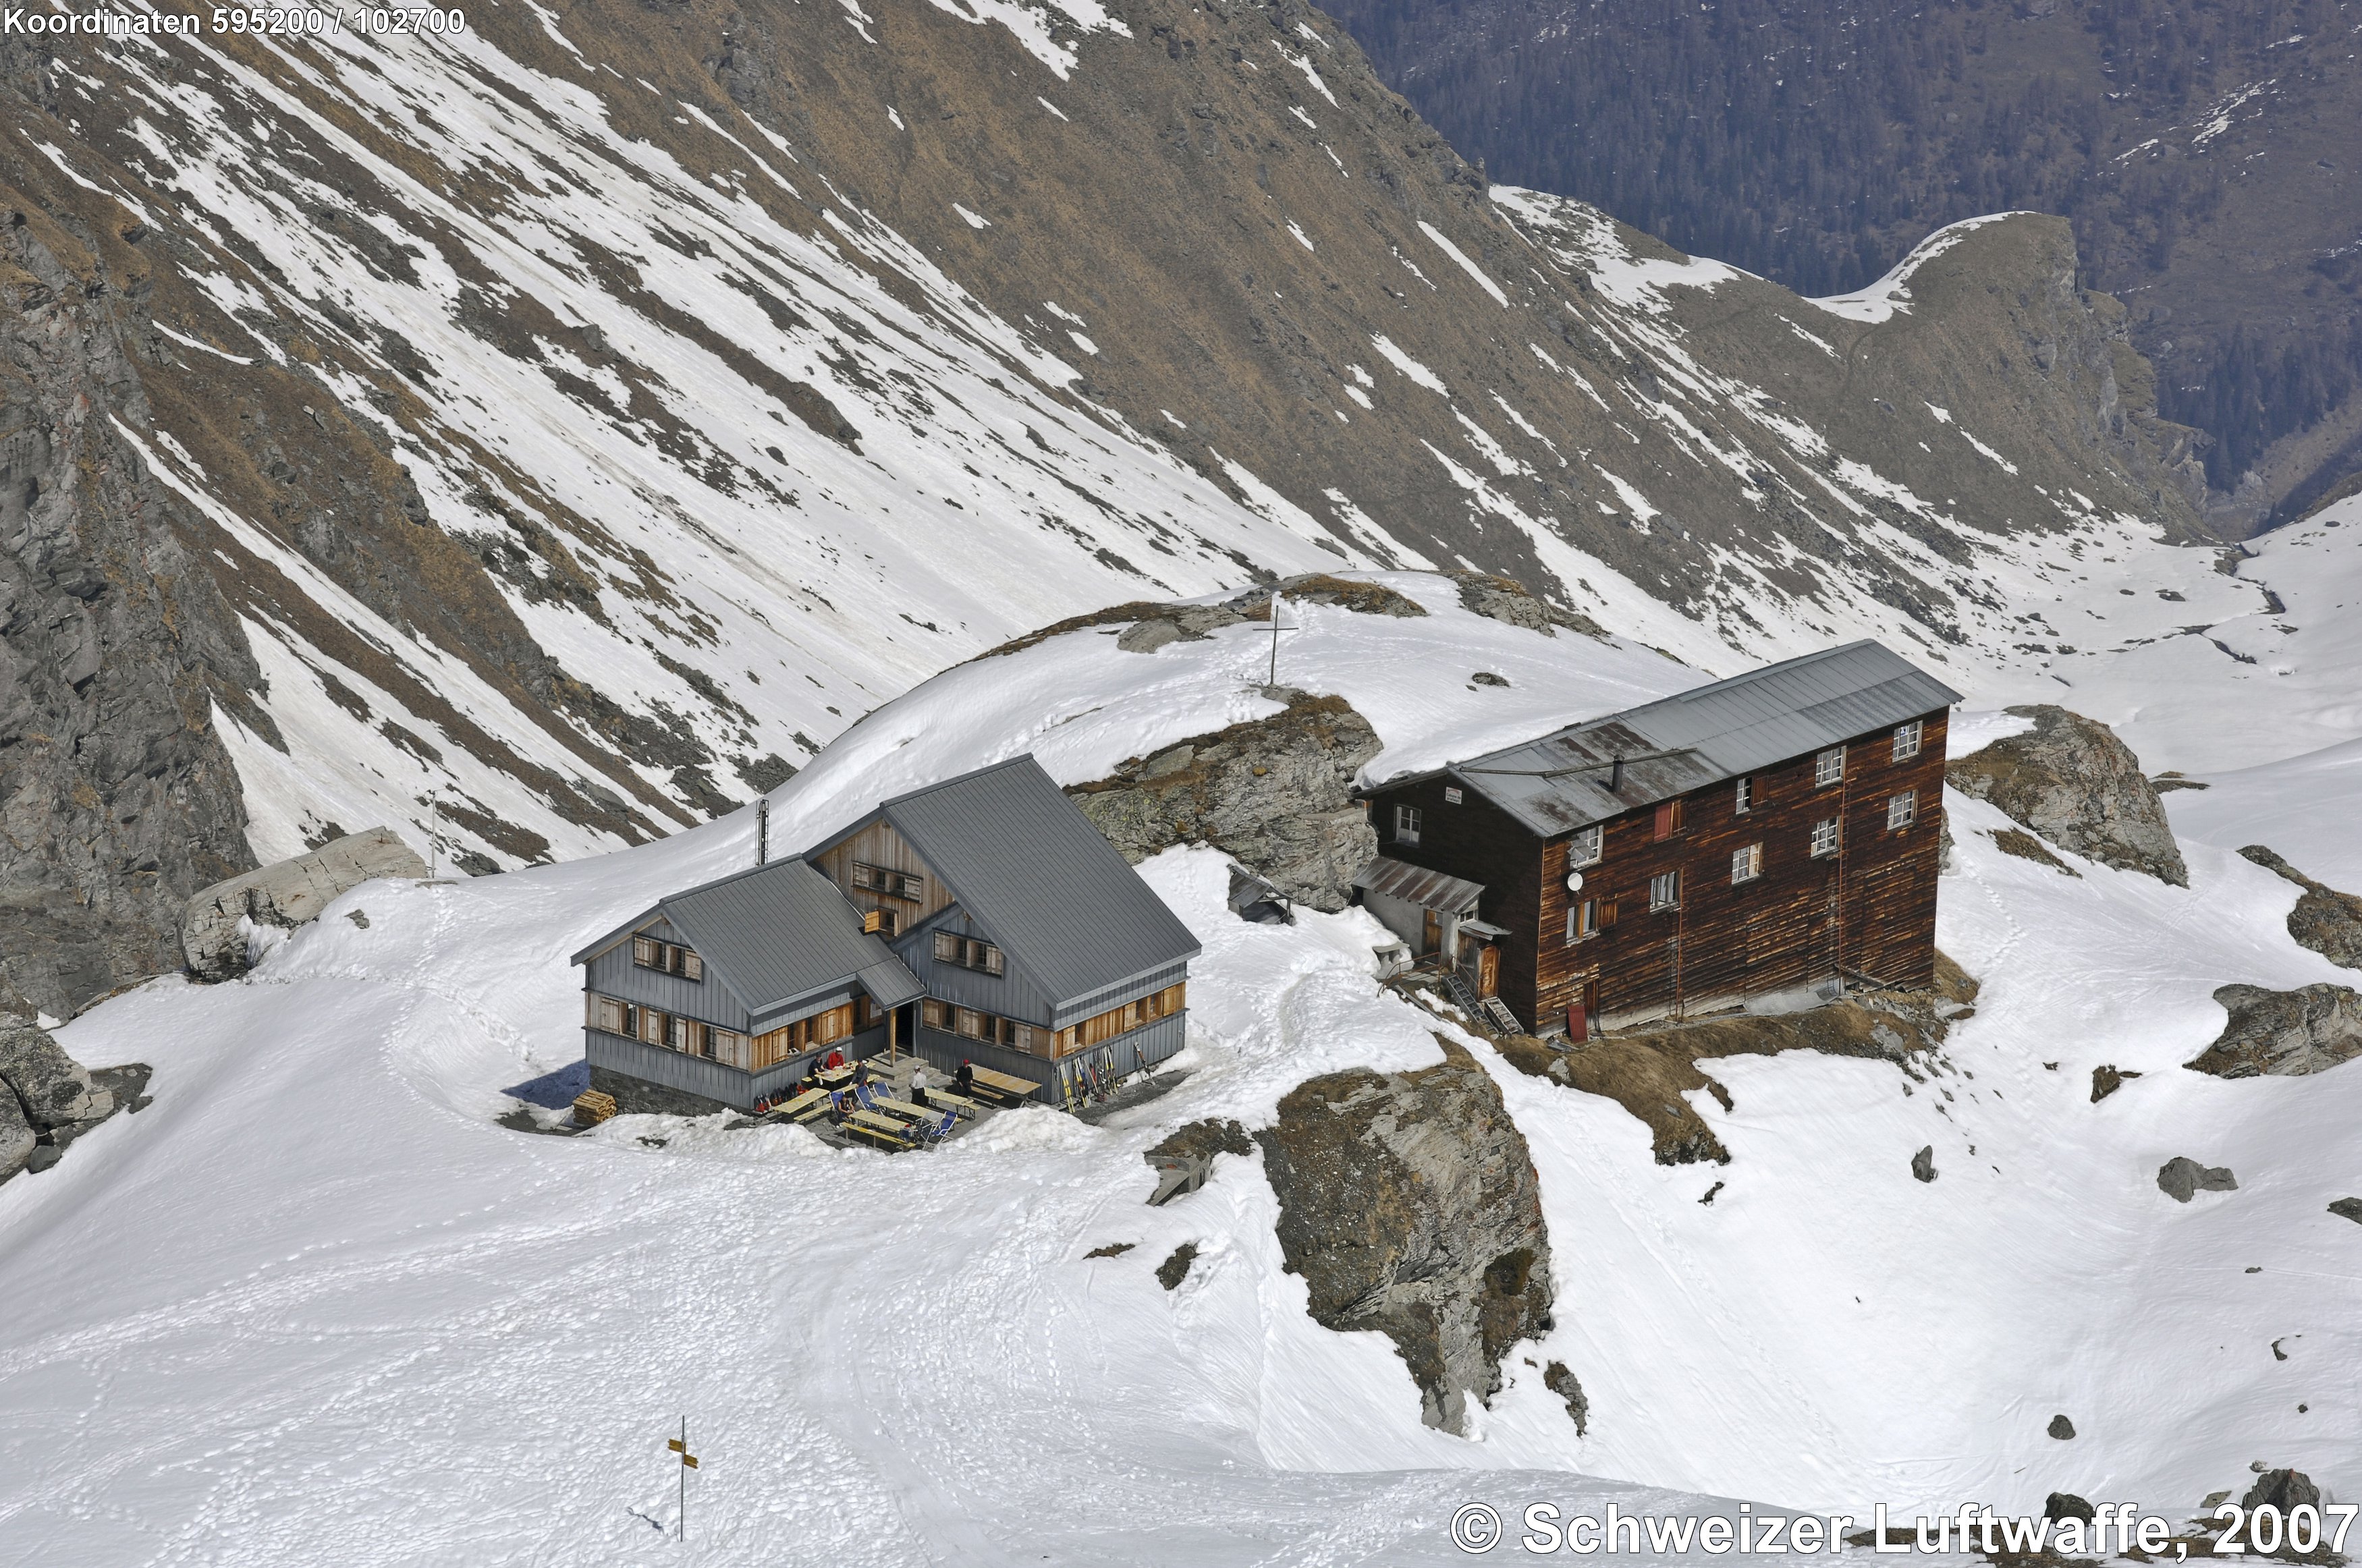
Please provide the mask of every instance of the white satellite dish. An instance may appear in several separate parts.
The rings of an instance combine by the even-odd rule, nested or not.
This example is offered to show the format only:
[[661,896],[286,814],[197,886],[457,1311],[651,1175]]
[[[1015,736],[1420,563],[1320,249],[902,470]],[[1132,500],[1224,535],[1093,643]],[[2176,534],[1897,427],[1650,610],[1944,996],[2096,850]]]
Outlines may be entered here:
[[1566,878],[1566,888],[1571,892],[1579,891],[1584,884],[1584,878],[1580,872],[1571,872]]

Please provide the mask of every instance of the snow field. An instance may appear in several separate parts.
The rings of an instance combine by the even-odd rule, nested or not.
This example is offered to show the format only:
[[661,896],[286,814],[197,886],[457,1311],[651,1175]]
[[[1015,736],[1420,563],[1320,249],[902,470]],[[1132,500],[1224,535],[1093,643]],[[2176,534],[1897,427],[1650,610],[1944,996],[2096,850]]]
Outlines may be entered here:
[[[1388,1563],[1456,1561],[1441,1525],[1462,1500],[1695,1510],[1739,1496],[1856,1515],[1982,1501],[2019,1512],[2060,1488],[2182,1517],[2258,1460],[2299,1465],[2340,1496],[2362,1487],[2356,1229],[2323,1206],[2361,1187],[2362,1071],[2223,1083],[2180,1068],[2222,1026],[2213,987],[2338,978],[2283,933],[2293,887],[2201,841],[2185,890],[2070,857],[2075,878],[1995,850],[1992,809],[1948,795],[1956,849],[1938,938],[1985,986],[1925,1084],[1890,1064],[1804,1055],[1709,1063],[1735,1106],[1691,1098],[1735,1156],[1728,1166],[1656,1166],[1643,1126],[1615,1105],[1511,1072],[1478,1043],[1538,1163],[1558,1291],[1553,1331],[1507,1358],[1507,1385],[1468,1441],[1429,1430],[1390,1344],[1319,1329],[1280,1261],[1260,1157],[1221,1159],[1207,1189],[1153,1210],[1142,1152],[1175,1123],[1211,1115],[1264,1125],[1286,1089],[1319,1071],[1431,1064],[1438,1021],[1376,990],[1363,913],[1253,927],[1228,915],[1219,855],[1177,849],[1143,871],[1207,944],[1192,976],[1188,1082],[1098,1129],[1026,1110],[925,1158],[829,1151],[803,1132],[632,1116],[570,1141],[496,1128],[507,1089],[579,1058],[579,982],[565,955],[656,895],[746,863],[750,812],[632,851],[476,880],[359,888],[235,985],[152,984],[76,1020],[63,1041],[84,1062],[154,1062],[157,1103],[99,1129],[54,1171],[1,1188],[0,1530],[35,1554],[94,1562],[603,1562],[674,1551],[664,1436],[691,1419],[693,1550],[720,1562]],[[806,843],[881,797],[1030,748],[1064,781],[1275,705],[1260,696],[1271,632],[1250,624],[1137,657],[1090,629],[952,671],[873,714],[774,796],[773,845]],[[1473,618],[1437,579],[1399,576],[1428,620],[1288,605],[1280,679],[1348,696],[1387,743],[1374,773],[1431,763],[1694,680],[1650,651]],[[2178,1154],[2234,1167],[2241,1187],[2180,1207],[2155,1188],[2156,1166]],[[1574,1369],[1592,1402],[1584,1440],[1539,1376],[1553,1358]],[[2104,1062],[2144,1075],[2092,1106],[2090,1069]],[[1152,1270],[1184,1241],[1200,1256],[1170,1294]],[[1962,734],[1991,738],[2015,721],[1971,712]],[[1936,1183],[1909,1175],[1921,1145],[1935,1146]]]

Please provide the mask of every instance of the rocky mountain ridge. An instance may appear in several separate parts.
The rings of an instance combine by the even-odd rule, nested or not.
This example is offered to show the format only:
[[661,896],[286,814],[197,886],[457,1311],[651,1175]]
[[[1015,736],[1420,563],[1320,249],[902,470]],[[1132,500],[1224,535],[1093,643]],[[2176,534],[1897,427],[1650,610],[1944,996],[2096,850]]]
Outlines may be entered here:
[[[76,398],[119,411],[87,426],[142,488],[103,502],[88,538],[149,517],[173,592],[125,592],[95,689],[184,669],[112,723],[115,744],[170,761],[186,826],[116,854],[65,802],[123,793],[89,748],[0,756],[13,841],[9,900],[95,954],[38,1000],[62,1009],[149,970],[171,923],[125,915],[127,945],[87,947],[147,876],[176,895],[382,820],[462,868],[482,872],[649,838],[750,798],[890,693],[1015,634],[1109,602],[1227,592],[1259,575],[1400,564],[1507,573],[1556,606],[1714,668],[1870,633],[1950,670],[2016,656],[2016,593],[2196,528],[2185,436],[2158,422],[2114,304],[2079,291],[2064,226],[2018,217],[1950,233],[1886,299],[1838,313],[1711,263],[1690,262],[1578,205],[1493,188],[1377,82],[1349,38],[1302,5],[881,5],[873,10],[585,2],[558,11],[482,10],[451,38],[75,37],[0,44],[0,129],[15,267],[0,297],[0,339],[56,388],[10,395],[10,471],[60,447]],[[12,657],[66,675],[87,644],[11,635]],[[89,347],[47,364],[44,337],[68,296]],[[28,581],[48,567],[21,525],[7,545]],[[12,733],[58,734],[57,698]]]

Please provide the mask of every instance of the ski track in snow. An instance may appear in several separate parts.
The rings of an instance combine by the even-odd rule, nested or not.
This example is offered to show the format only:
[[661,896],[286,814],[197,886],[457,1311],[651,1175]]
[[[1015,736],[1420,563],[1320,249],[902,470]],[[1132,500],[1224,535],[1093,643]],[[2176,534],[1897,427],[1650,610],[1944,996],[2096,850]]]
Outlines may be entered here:
[[[661,1444],[690,1416],[693,1549],[714,1562],[1440,1563],[1459,1560],[1441,1526],[1462,1500],[1694,1511],[1730,1496],[1856,1514],[1986,1500],[2017,1512],[2064,1488],[2187,1516],[2205,1491],[2246,1485],[2249,1459],[2300,1465],[2340,1496],[2362,1485],[2362,1297],[2351,1226],[2323,1209],[2352,1188],[2362,1066],[2302,1079],[2215,1080],[2180,1068],[2221,1026],[2217,984],[2296,985],[2341,974],[2286,938],[2289,884],[2199,839],[2186,890],[2070,856],[2077,878],[1999,853],[1992,808],[1948,795],[1959,870],[1945,878],[1939,940],[1985,987],[1922,1083],[1887,1063],[1803,1054],[1709,1063],[1735,1106],[1690,1098],[1735,1157],[1728,1166],[1653,1165],[1646,1129],[1616,1105],[1515,1073],[1477,1043],[1536,1158],[1553,1253],[1556,1328],[1507,1358],[1507,1383],[1468,1441],[1422,1428],[1409,1376],[1382,1337],[1319,1330],[1280,1257],[1260,1157],[1223,1158],[1205,1190],[1153,1210],[1142,1152],[1175,1123],[1211,1115],[1266,1125],[1288,1087],[1322,1070],[1430,1064],[1439,1021],[1375,989],[1363,911],[1253,927],[1229,915],[1220,855],[1173,850],[1143,871],[1201,937],[1183,1087],[1098,1129],[1029,1109],[926,1157],[827,1151],[804,1131],[629,1116],[571,1141],[498,1129],[506,1089],[579,1058],[578,944],[657,894],[746,863],[750,812],[632,851],[480,879],[358,888],[232,985],[158,981],[76,1020],[61,1038],[84,1062],[153,1061],[156,1104],[91,1133],[56,1170],[1,1188],[0,1531],[34,1556],[81,1562],[595,1562],[666,1552],[678,1475]],[[883,796],[1031,748],[1062,781],[1260,712],[1269,633],[1248,624],[1137,657],[1093,628],[953,670],[871,714],[773,797],[773,845],[808,843]],[[1374,774],[1418,767],[1690,685],[1696,674],[1644,648],[1475,619],[1439,579],[1388,574],[1431,613],[1411,621],[1291,604],[1281,679],[1348,696],[1386,743]],[[2153,1174],[2175,1154],[2233,1166],[2240,1189],[2173,1205]],[[1581,1440],[1537,1370],[1560,1359],[1583,1380],[1593,1424]],[[2348,812],[2318,824],[2313,849],[2362,856]],[[1151,1271],[1185,1240],[1200,1255],[1173,1293]],[[2143,1074],[2097,1107],[2087,1091],[2102,1062]],[[2024,721],[1968,712],[1963,744],[1986,742]],[[1920,1145],[1936,1148],[1937,1183],[1909,1175]],[[2079,1428],[2071,1448],[2043,1434],[2059,1411]]]

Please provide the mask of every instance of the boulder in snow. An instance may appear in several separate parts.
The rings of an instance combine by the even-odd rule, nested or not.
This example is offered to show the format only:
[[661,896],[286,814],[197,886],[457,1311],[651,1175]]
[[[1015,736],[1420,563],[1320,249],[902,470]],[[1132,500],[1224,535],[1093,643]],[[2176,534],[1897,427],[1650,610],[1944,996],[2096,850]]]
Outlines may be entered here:
[[36,1133],[15,1095],[0,1086],[0,1182],[5,1182],[26,1168],[37,1147]]
[[1512,579],[1474,570],[1461,570],[1447,574],[1458,588],[1462,606],[1472,613],[1509,624],[1536,630],[1544,635],[1554,635],[1553,626],[1562,626],[1593,637],[1606,638],[1607,634],[1588,618],[1554,607]]
[[2328,1212],[2362,1224],[2362,1198],[2346,1197],[2331,1201],[2327,1207]]
[[2160,1190],[2181,1204],[2191,1202],[2196,1191],[2235,1191],[2238,1183],[2229,1167],[2207,1167],[2186,1156],[2176,1156],[2158,1169],[2157,1183]]
[[337,895],[375,878],[425,878],[429,868],[391,828],[381,827],[332,841],[319,849],[206,888],[189,900],[182,921],[182,946],[189,969],[202,980],[231,979],[249,966],[248,933],[259,926],[290,930],[314,920]]
[[1066,791],[1095,825],[1134,864],[1177,844],[1203,842],[1221,847],[1296,901],[1331,912],[1350,902],[1352,877],[1377,854],[1377,837],[1352,793],[1360,770],[1382,747],[1375,732],[1342,698],[1273,689],[1288,704],[1285,712],[1161,747],[1153,756],[1130,760],[1110,778],[1073,787]]
[[2302,1076],[2323,1071],[2362,1055],[2362,998],[2352,988],[2317,982],[2288,992],[2244,985],[2221,986],[2213,995],[2230,1015],[2222,1034],[2185,1066],[2220,1077],[2237,1078],[2259,1076]]
[[1937,1174],[1934,1162],[1932,1145],[1925,1146],[1912,1156],[1910,1166],[1913,1176],[1921,1183],[1931,1183],[1937,1179]]
[[2266,867],[2304,889],[2286,922],[2291,938],[2339,966],[2362,970],[2362,897],[2331,889],[2303,874],[2268,846],[2257,845],[2243,847],[2238,853],[2250,861]]
[[[2063,1413],[2054,1415],[2047,1429],[2047,1435],[2054,1440],[2068,1441],[2076,1438],[2076,1429],[2069,1417]],[[2091,1516],[2088,1503],[2083,1517],[2088,1519]]]
[[1259,1133],[1268,1178],[1281,1206],[1276,1230],[1287,1270],[1307,1279],[1312,1318],[1338,1331],[1377,1330],[1394,1341],[1419,1390],[1426,1424],[1464,1433],[1467,1398],[1485,1400],[1501,1386],[1500,1362],[1512,1345],[1549,1330],[1551,1290],[1548,1238],[1532,1157],[1491,1077],[1464,1049],[1440,1037],[1446,1059],[1432,1068],[1383,1075],[1356,1069],[1309,1079],[1280,1100],[1278,1124]]
[[2106,726],[2052,704],[2013,707],[2008,712],[2033,720],[2034,727],[1949,762],[1946,781],[1967,795],[1987,801],[2050,843],[2118,868],[2145,872],[2174,886],[2188,886],[2187,871],[2159,799],[2134,753]]
[[2304,1473],[2290,1468],[2268,1468],[2260,1473],[2257,1481],[2241,1500],[2241,1506],[2251,1513],[2259,1507],[2271,1506],[2278,1508],[2284,1521],[2297,1507],[2310,1506],[2318,1511],[2323,1500],[2320,1489]]
[[[2045,1518],[2056,1521],[2072,1518],[2090,1523],[2093,1521],[2095,1511],[2092,1503],[2081,1496],[2053,1491],[2046,1500]],[[2062,1414],[2057,1420],[2067,1419]]]
[[102,1120],[115,1110],[114,1096],[93,1081],[91,1076],[56,1043],[48,1032],[28,1020],[0,1017],[0,1078],[22,1104],[26,1121],[33,1129],[43,1132],[74,1123]]

